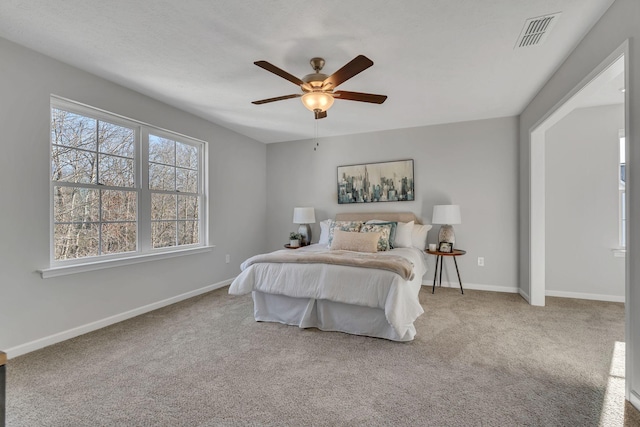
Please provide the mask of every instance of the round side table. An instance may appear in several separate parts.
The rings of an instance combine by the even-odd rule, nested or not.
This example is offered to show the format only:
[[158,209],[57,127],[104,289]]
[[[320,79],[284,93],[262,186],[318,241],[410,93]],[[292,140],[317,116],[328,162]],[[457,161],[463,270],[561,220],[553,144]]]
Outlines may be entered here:
[[455,249],[451,252],[447,252],[433,251],[427,249],[425,252],[431,255],[435,255],[436,257],[435,269],[434,276],[432,292],[433,293],[435,292],[436,280],[438,272],[438,261],[440,264],[439,268],[440,270],[439,287],[442,283],[442,273],[443,261],[444,257],[452,257],[454,261],[455,266],[460,285],[461,293],[464,294],[463,288],[458,267],[457,264],[456,257],[466,254],[466,250]]

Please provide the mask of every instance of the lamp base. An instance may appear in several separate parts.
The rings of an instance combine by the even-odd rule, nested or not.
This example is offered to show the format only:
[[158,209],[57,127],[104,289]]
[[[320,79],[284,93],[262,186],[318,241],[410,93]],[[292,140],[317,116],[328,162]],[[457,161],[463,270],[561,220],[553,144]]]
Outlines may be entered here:
[[299,226],[298,233],[302,236],[301,239],[301,243],[300,241],[301,246],[306,246],[311,244],[312,233],[311,232],[311,228],[309,224],[302,224]]
[[452,225],[442,225],[439,231],[438,238],[438,242],[447,242],[452,244],[452,248],[455,247],[455,235],[454,230]]

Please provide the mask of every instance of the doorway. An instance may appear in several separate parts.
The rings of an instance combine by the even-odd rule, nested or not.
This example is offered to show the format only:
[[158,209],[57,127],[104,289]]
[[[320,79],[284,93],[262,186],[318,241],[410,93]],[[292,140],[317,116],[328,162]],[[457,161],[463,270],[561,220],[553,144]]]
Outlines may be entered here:
[[[593,103],[595,99],[602,95],[602,87],[612,86],[608,83],[621,78],[624,83],[621,87],[614,90],[624,89],[627,85],[628,71],[625,58],[628,54],[628,42],[625,42],[596,68],[557,105],[533,127],[530,133],[531,142],[530,171],[530,288],[529,298],[532,305],[544,306],[547,291],[546,276],[547,267],[546,234],[547,229],[546,218],[546,169],[545,160],[547,131],[576,109]],[[628,103],[626,97],[628,93],[609,93],[609,96],[623,97],[625,116],[625,128],[628,121]],[[626,292],[628,294],[628,284],[625,284]]]

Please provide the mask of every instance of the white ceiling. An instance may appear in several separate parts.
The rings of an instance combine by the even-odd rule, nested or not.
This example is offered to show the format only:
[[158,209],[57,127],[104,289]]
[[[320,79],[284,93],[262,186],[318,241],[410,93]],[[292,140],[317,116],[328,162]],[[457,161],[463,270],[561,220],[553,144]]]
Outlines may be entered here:
[[[341,85],[338,89],[389,95],[383,105],[338,100],[318,124],[319,137],[518,115],[614,0],[349,0],[304,1],[300,0],[56,0],[1,0],[0,5],[0,36],[115,82],[266,143],[311,138],[315,135],[315,119],[297,98],[258,106],[250,101],[300,92],[297,86],[252,64],[257,60],[266,60],[300,78],[312,71],[307,61],[316,55],[326,58],[325,73],[330,74],[361,53],[372,59],[375,65]],[[526,19],[558,12],[562,13],[543,45],[513,49]]]

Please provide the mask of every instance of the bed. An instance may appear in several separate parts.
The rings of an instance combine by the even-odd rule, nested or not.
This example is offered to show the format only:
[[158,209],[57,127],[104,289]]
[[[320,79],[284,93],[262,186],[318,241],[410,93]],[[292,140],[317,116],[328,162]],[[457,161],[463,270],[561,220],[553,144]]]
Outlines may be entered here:
[[[413,213],[345,213],[336,215],[333,226],[350,222],[366,223],[375,219],[381,224],[397,222],[397,231],[405,233],[410,229],[421,230],[416,239],[410,240],[413,244],[368,254],[358,252],[335,250],[338,238],[346,235],[341,230],[335,229],[336,242],[314,244],[295,250],[286,249],[250,258],[241,265],[242,273],[231,283],[229,294],[238,295],[251,293],[254,301],[254,316],[256,321],[277,322],[302,328],[315,328],[325,331],[335,331],[399,341],[412,341],[417,333],[413,322],[424,312],[419,302],[418,295],[423,277],[427,270],[424,248],[429,225],[422,225]],[[351,233],[346,233],[351,237],[362,237]],[[289,258],[297,258],[296,262],[290,262]],[[332,243],[334,250],[327,249]]]

